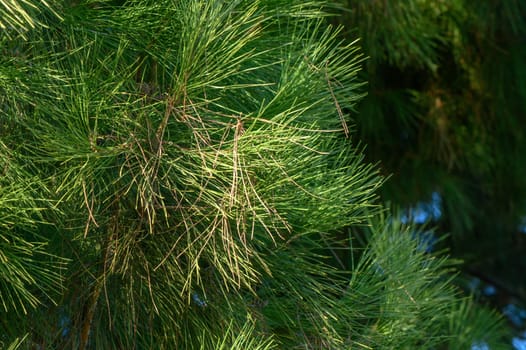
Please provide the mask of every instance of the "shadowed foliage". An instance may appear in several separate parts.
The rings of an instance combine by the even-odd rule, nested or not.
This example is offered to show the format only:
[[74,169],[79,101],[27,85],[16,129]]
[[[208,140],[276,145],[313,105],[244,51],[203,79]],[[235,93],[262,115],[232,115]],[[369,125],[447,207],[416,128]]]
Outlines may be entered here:
[[497,287],[499,296],[494,302],[500,307],[510,303],[526,305],[526,281],[524,277],[526,245],[524,223],[526,212],[526,145],[525,141],[526,109],[526,2],[521,0],[476,2],[467,0],[441,1],[437,0],[381,1],[338,1],[344,11],[334,20],[347,26],[343,37],[352,38],[359,36],[367,59],[362,77],[369,82],[367,96],[357,106],[355,135],[367,144],[366,156],[369,161],[379,162],[382,174],[393,174],[380,191],[383,199],[404,207],[410,207],[421,201],[427,201],[434,195],[439,195],[442,203],[440,219],[436,223],[440,231],[450,233],[441,246],[450,248],[453,256],[465,260],[463,280],[481,279],[483,283]]

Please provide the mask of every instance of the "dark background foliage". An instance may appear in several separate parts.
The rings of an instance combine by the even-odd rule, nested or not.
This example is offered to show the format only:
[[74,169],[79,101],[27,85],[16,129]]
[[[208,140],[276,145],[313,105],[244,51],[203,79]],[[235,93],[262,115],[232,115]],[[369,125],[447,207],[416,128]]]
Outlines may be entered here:
[[423,201],[431,201],[433,194],[441,200],[441,215],[435,223],[440,234],[449,234],[441,244],[449,249],[454,256],[464,260],[464,281],[481,280],[482,284],[496,286],[498,293],[492,300],[500,307],[510,304],[524,304],[526,300],[526,236],[525,232],[526,200],[526,2],[522,0],[471,1],[467,0],[441,1],[437,0],[379,1],[341,1],[341,15],[333,20],[347,27],[345,38],[360,37],[363,50],[368,57],[362,76],[368,81],[367,96],[351,114],[356,124],[355,137],[367,144],[366,155],[371,162],[378,162],[384,175],[391,176],[381,190],[383,199],[405,208],[410,208]]

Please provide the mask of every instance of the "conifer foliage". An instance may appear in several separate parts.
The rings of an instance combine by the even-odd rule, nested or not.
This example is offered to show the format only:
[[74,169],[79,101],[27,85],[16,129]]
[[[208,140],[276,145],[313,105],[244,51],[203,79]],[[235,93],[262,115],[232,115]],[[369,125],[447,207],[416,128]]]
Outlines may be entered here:
[[[450,285],[451,261],[420,249],[419,235],[390,216],[374,199],[382,180],[372,166],[365,163],[356,142],[350,143],[348,121],[344,114],[360,97],[361,81],[356,78],[362,61],[356,45],[338,41],[338,30],[324,25],[328,9],[323,2],[261,0],[257,1],[132,0],[124,2],[87,0],[33,4],[27,1],[6,3],[2,20],[0,84],[0,342],[12,348],[95,349],[320,349],[439,348],[464,349],[477,341],[498,346],[501,333],[499,321],[491,311],[476,308]],[[349,238],[338,234],[347,227]],[[464,324],[477,325],[466,331]]]

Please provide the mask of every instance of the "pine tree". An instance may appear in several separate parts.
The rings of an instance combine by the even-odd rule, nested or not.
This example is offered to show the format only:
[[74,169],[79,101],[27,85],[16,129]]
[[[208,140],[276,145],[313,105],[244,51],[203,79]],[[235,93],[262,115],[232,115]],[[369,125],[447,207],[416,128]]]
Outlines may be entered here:
[[363,60],[355,43],[341,42],[338,29],[325,26],[330,9],[322,1],[201,1],[135,0],[123,2],[85,0],[34,4],[26,1],[3,3],[0,69],[0,262],[0,341],[11,348],[94,349],[333,349],[352,348],[365,349],[466,348],[479,341],[502,349],[502,323],[493,312],[476,306],[450,283],[456,263],[439,254],[429,253],[416,230],[400,222],[379,204],[375,194],[383,182],[375,168],[364,161],[360,144],[351,138],[346,114],[362,96],[358,74]]

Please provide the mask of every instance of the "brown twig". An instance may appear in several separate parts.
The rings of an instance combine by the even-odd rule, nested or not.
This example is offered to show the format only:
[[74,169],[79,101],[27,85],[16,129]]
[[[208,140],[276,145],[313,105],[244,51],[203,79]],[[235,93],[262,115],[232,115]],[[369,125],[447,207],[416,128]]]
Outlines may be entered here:
[[[85,314],[83,318],[81,328],[79,349],[84,350],[87,348],[93,320],[102,289],[105,284],[108,267],[110,264],[110,260],[113,256],[116,228],[113,226],[111,234],[106,241],[106,246],[104,250],[104,254],[102,268],[99,276],[95,279],[92,293],[86,308]],[[118,214],[117,214],[114,219],[117,220]]]
[[346,138],[350,137],[349,136],[349,130],[343,114],[342,110],[336,97],[333,90],[332,86],[331,81],[328,74],[328,60],[326,63],[325,71],[325,75],[329,89],[339,116],[341,121],[342,125]]

